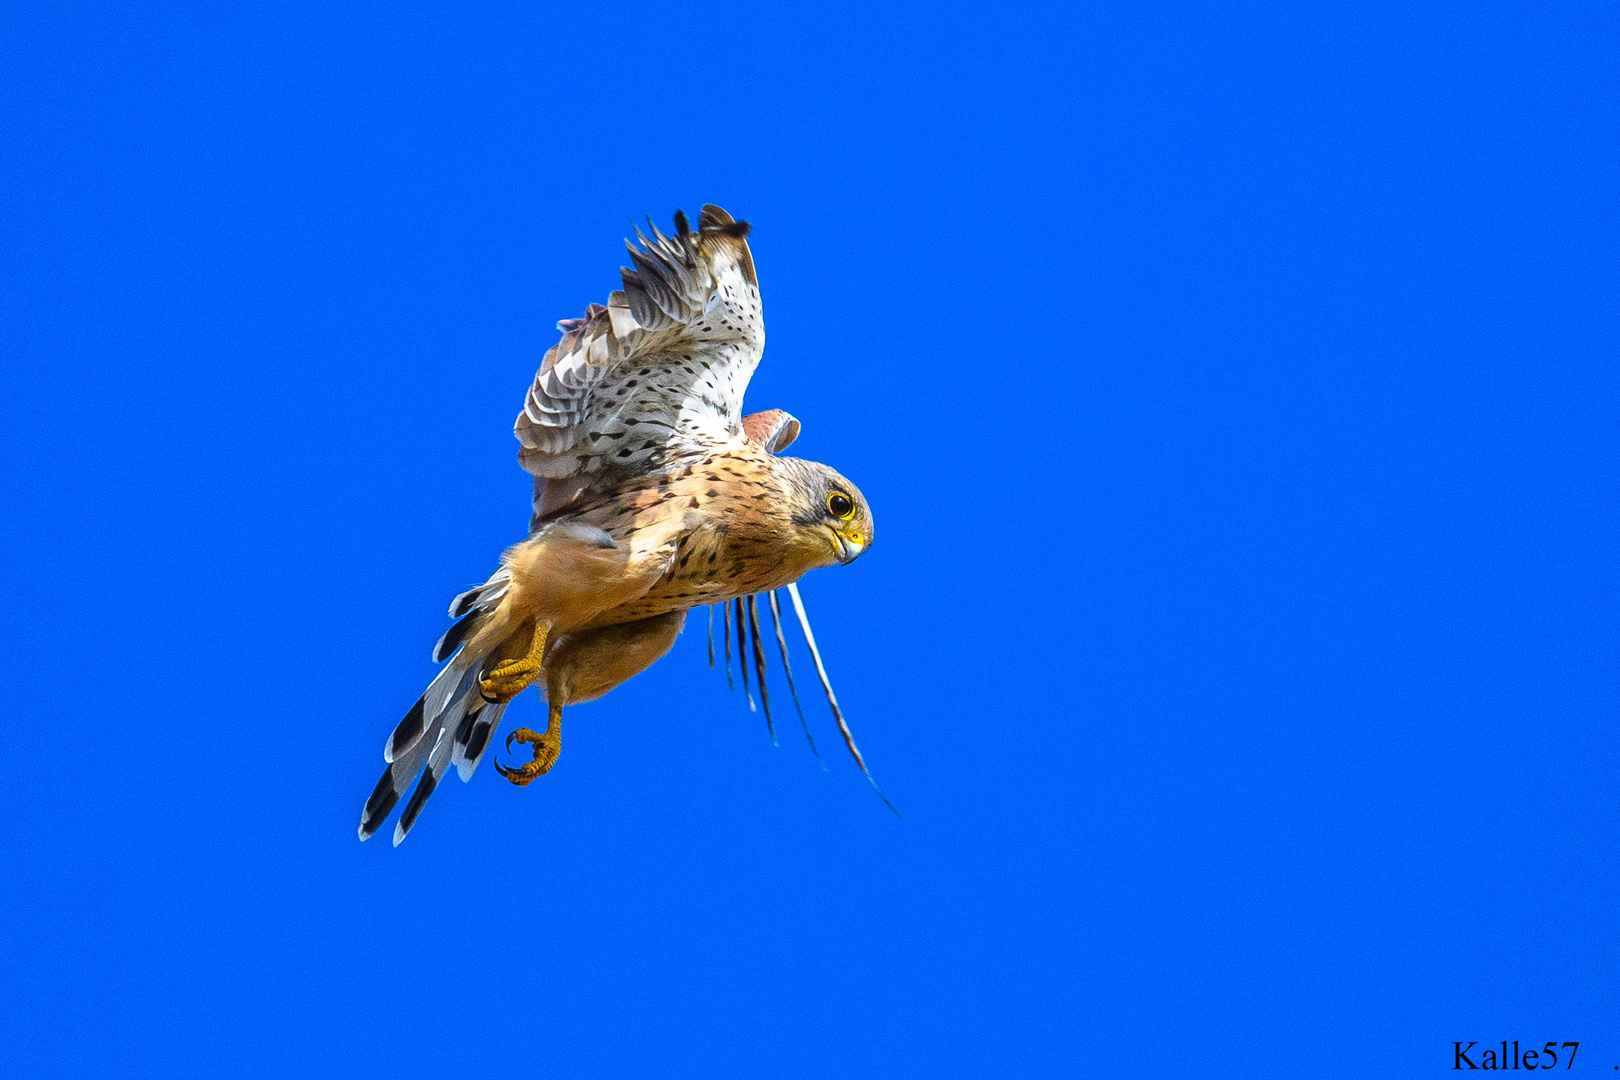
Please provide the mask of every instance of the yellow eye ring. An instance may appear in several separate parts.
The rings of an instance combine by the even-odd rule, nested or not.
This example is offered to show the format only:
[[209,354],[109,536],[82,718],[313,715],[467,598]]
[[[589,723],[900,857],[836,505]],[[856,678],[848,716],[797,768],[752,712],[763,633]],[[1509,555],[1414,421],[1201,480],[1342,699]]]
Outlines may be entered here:
[[832,491],[827,498],[827,510],[834,517],[840,520],[847,521],[853,519],[855,512],[855,505],[852,499],[846,494],[840,491]]

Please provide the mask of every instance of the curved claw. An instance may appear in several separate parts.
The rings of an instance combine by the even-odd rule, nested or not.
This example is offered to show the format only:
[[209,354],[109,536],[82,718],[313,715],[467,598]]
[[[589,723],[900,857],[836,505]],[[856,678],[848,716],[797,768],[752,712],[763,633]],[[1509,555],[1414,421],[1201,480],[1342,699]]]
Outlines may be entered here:
[[503,765],[495,758],[494,765],[500,775],[516,786],[526,786],[537,777],[546,773],[556,762],[560,749],[560,737],[549,730],[543,734],[521,726],[510,733],[506,741],[506,747],[509,752],[513,741],[533,745],[533,757],[531,762],[515,768]]
[[517,786],[527,786],[533,777],[524,777],[521,768],[514,768],[503,765],[496,759],[492,759],[495,768],[502,777]]
[[513,699],[535,681],[540,671],[540,664],[532,658],[527,657],[504,661],[489,671],[479,684],[480,695],[487,701],[498,704],[503,704]]

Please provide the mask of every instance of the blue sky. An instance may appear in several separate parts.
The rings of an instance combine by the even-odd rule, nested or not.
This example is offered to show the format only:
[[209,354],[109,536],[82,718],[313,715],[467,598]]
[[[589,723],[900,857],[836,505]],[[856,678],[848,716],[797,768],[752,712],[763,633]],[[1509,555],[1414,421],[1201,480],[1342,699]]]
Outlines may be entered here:
[[[0,1044],[17,1076],[461,1076],[512,1068],[558,1077],[1421,1076],[1452,1068],[1452,1041],[1578,1041],[1589,1072],[1620,1066],[1616,689],[1617,99],[1612,5],[1140,4],[941,9],[922,5],[764,7],[10,5],[0,17],[0,384],[5,392],[0,543],[11,776],[0,824]],[[828,770],[785,723],[780,748],[705,660],[701,621],[649,672],[571,717],[556,771],[522,791],[488,771],[442,787],[403,847],[354,839],[385,735],[427,681],[446,603],[524,532],[528,492],[509,427],[554,324],[612,290],[632,221],[707,202],[750,220],[770,339],[747,405],[790,409],[805,425],[795,451],[845,472],[872,501],[880,535],[867,556],[802,583],[834,682],[897,821],[842,755],[823,702],[805,700]],[[508,715],[540,721],[532,694]]]

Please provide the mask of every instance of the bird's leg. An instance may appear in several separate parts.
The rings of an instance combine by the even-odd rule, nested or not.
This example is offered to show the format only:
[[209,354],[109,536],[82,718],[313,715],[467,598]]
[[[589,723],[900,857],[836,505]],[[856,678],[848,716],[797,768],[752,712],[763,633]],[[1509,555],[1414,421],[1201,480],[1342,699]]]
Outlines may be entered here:
[[503,704],[513,699],[531,684],[539,675],[548,637],[549,624],[542,622],[536,625],[528,654],[520,658],[504,660],[490,670],[480,684],[481,695],[488,701],[499,704]]
[[560,722],[563,706],[553,703],[550,707],[548,728],[542,735],[528,728],[519,728],[508,735],[506,742],[508,752],[514,741],[533,745],[533,760],[519,767],[513,768],[502,765],[497,759],[494,763],[497,771],[514,785],[526,786],[535,778],[548,772],[556,762],[560,753]]

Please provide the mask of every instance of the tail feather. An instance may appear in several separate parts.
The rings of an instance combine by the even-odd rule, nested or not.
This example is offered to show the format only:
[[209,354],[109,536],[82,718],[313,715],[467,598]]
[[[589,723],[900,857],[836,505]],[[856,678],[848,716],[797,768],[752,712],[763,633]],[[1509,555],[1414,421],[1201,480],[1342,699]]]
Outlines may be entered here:
[[435,645],[433,652],[433,661],[441,664],[456,652],[470,634],[480,626],[486,611],[476,610],[465,616],[448,628]]
[[450,618],[459,619],[471,612],[476,607],[490,609],[506,592],[510,584],[510,572],[503,566],[485,582],[456,596],[451,602],[449,612]]
[[458,685],[460,690],[449,705],[427,725],[423,733],[402,754],[396,755],[365,806],[360,831],[361,839],[369,838],[387,817],[418,772],[424,773],[401,816],[403,831],[396,828],[394,843],[401,841],[452,759],[464,780],[469,779],[493,737],[504,707],[487,704],[478,691],[477,678],[479,671],[476,666],[468,669]]
[[384,754],[385,761],[391,762],[408,753],[426,731],[425,697],[419,697],[385,743]]
[[434,725],[451,699],[476,669],[476,662],[469,658],[459,657],[439,671],[421,697],[396,728],[385,745],[384,759],[390,762],[410,753],[417,744],[435,730]]
[[396,825],[393,836],[393,845],[398,846],[409,832],[427,799],[433,793],[444,773],[450,758],[454,741],[447,729],[441,727],[422,774]]
[[359,829],[359,838],[363,841],[369,838],[380,824],[389,816],[399,799],[400,789],[396,786],[392,768],[388,768],[384,773],[365,804]]
[[479,703],[480,707],[468,712],[457,731],[452,760],[462,781],[469,781],[496,734],[506,705],[483,702],[480,697]]
[[452,702],[463,698],[471,684],[477,679],[479,663],[485,658],[458,655],[430,685],[424,696],[424,711],[426,715],[438,719],[438,727],[443,727],[448,719],[445,715]]
[[421,769],[433,744],[431,739],[417,740],[410,750],[395,758],[385,770],[364,808],[359,832],[360,840],[368,839],[388,817],[407,787]]
[[392,812],[409,785],[421,774],[396,826],[393,843],[398,844],[410,830],[425,803],[453,761],[463,779],[468,780],[492,742],[505,707],[484,701],[478,685],[485,665],[497,646],[479,645],[477,655],[469,655],[466,644],[498,607],[510,580],[504,568],[483,585],[458,596],[451,606],[451,614],[459,620],[436,645],[435,656],[448,660],[388,739],[383,753],[388,765],[363,810],[359,833],[361,840],[371,837]]
[[[451,701],[435,721],[431,736],[420,743],[421,747],[431,747],[423,776],[401,816],[402,829],[397,826],[394,841],[397,846],[414,822],[416,814],[437,785],[457,749],[469,740],[475,724],[472,718],[488,704],[482,697],[478,685],[479,670],[475,667],[468,670]],[[467,770],[467,778],[471,775],[471,764]]]

